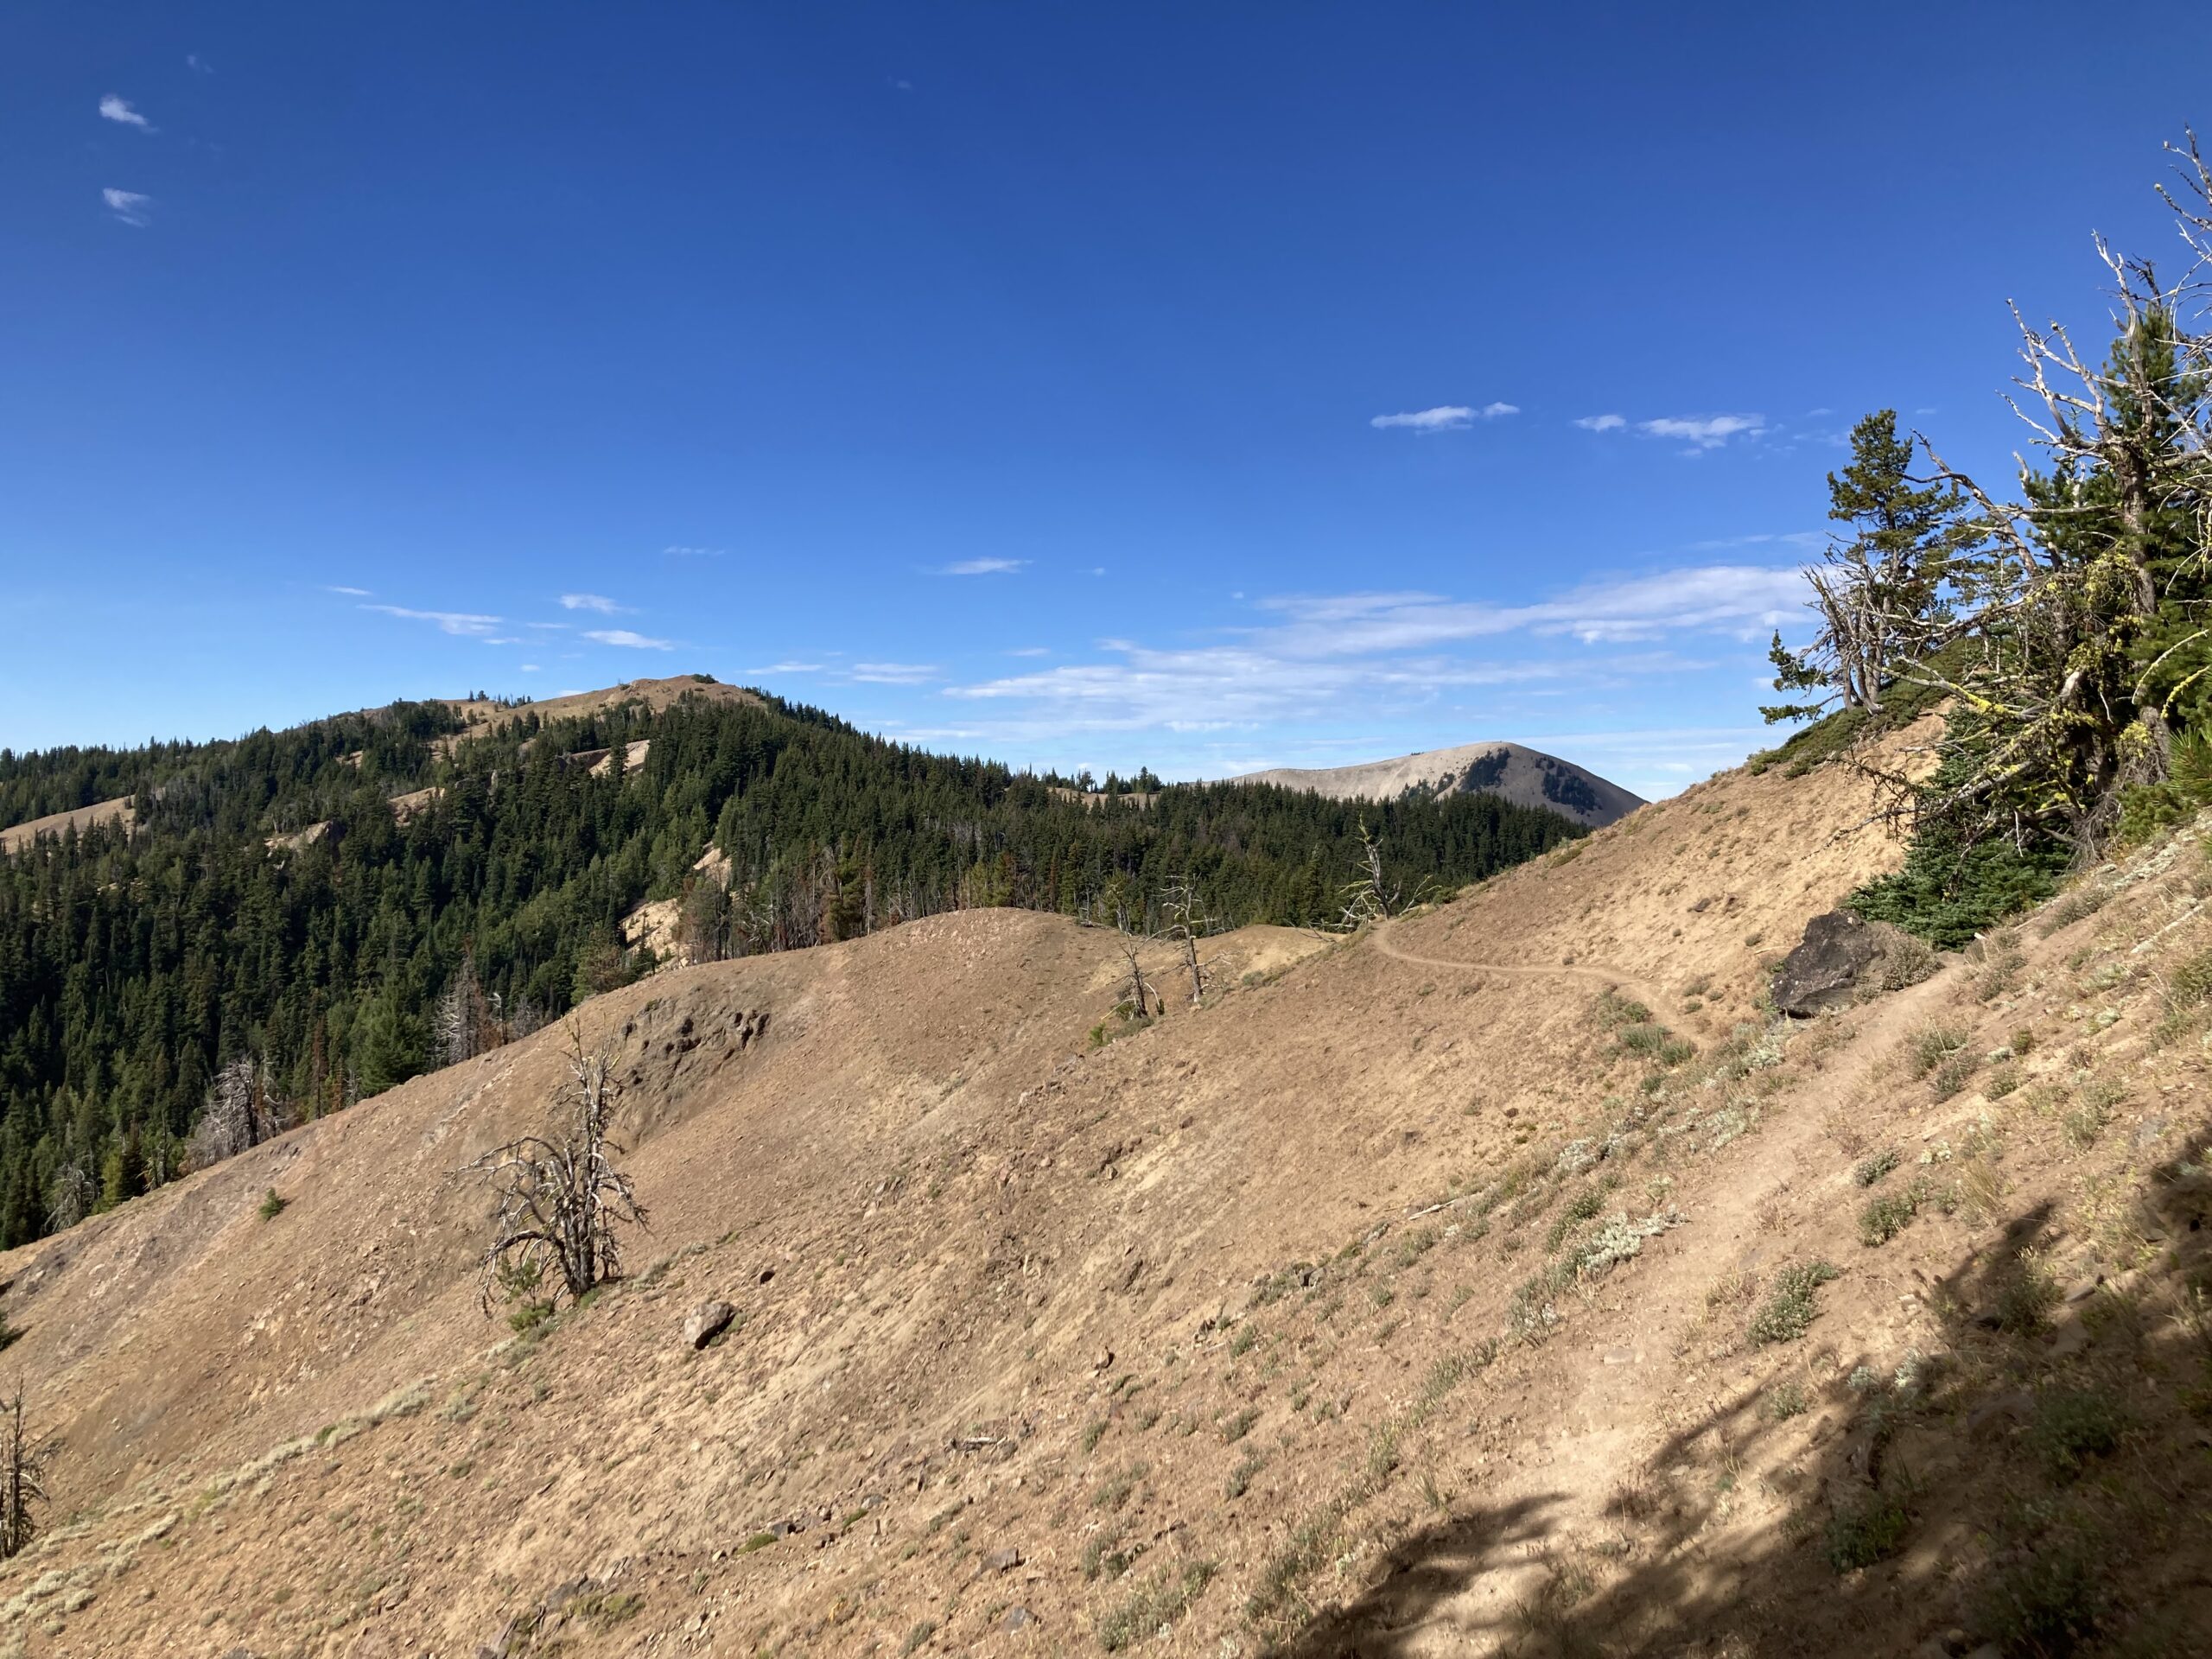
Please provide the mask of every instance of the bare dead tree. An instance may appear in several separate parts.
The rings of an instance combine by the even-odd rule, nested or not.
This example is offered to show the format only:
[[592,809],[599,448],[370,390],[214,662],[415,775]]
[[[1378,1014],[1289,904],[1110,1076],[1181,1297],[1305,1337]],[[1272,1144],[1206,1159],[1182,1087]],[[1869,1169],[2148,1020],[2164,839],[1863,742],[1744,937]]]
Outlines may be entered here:
[[451,1065],[473,1058],[495,1045],[498,1039],[471,954],[465,954],[439,998],[434,1015],[434,1041],[441,1065]]
[[569,1082],[561,1091],[560,1103],[569,1116],[556,1139],[526,1135],[486,1153],[466,1167],[491,1176],[499,1185],[493,1216],[493,1238],[480,1259],[480,1300],[489,1313],[495,1293],[509,1300],[556,1301],[563,1292],[574,1300],[621,1272],[618,1224],[645,1226],[646,1218],[628,1176],[615,1166],[613,1157],[626,1151],[609,1135],[609,1123],[620,1091],[606,1048],[588,1054],[578,1023],[570,1021]]
[[1150,936],[1138,933],[1125,925],[1117,930],[1117,944],[1126,961],[1127,988],[1123,1003],[1135,1019],[1147,1019],[1155,1011],[1151,999],[1159,999],[1159,994],[1144,975],[1140,954],[1142,945],[1150,942]]
[[517,999],[512,1006],[507,1005],[499,993],[488,994],[486,1002],[493,1047],[520,1040],[543,1027],[547,1022],[545,1012],[526,995]]
[[73,1159],[63,1161],[55,1170],[48,1184],[47,1220],[50,1230],[60,1231],[74,1225],[88,1213],[97,1194],[97,1185],[81,1163]]
[[1350,932],[1370,922],[1387,918],[1402,907],[1402,888],[1386,881],[1381,841],[1369,829],[1363,817],[1357,830],[1362,849],[1354,859],[1355,877],[1340,890],[1341,904],[1339,927]]
[[10,1559],[21,1554],[37,1536],[38,1520],[34,1510],[48,1500],[44,1482],[51,1458],[52,1446],[34,1441],[27,1427],[21,1383],[11,1398],[0,1401],[0,1559]]
[[211,1084],[189,1143],[188,1158],[193,1168],[203,1168],[245,1151],[290,1126],[290,1112],[266,1063],[249,1054],[238,1057],[220,1069]]
[[1203,913],[1192,879],[1187,874],[1173,878],[1160,895],[1160,909],[1165,920],[1164,937],[1177,944],[1191,985],[1191,1002],[1195,1006],[1201,1002],[1212,974],[1200,961],[1198,941],[1211,930],[1213,919]]

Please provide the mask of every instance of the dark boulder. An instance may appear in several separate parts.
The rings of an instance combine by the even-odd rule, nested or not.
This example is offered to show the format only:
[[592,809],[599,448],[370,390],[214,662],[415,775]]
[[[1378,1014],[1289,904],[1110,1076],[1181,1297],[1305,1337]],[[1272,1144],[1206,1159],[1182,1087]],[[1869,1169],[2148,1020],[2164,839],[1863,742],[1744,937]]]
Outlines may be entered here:
[[1783,960],[1772,982],[1772,1000],[1777,1010],[1795,1017],[1808,1017],[1854,1002],[1866,973],[1884,955],[1887,929],[1871,925],[1855,912],[1838,909],[1815,917],[1808,924],[1802,942]]

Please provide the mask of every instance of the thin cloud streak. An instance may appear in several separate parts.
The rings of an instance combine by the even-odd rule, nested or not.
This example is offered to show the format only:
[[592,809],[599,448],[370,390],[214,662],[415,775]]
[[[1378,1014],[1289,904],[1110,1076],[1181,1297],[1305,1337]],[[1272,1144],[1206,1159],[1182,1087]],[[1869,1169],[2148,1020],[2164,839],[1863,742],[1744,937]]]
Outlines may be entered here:
[[146,211],[151,205],[152,198],[148,194],[111,187],[102,188],[102,199],[115,218],[125,224],[143,227],[149,224],[149,219]]
[[1369,424],[1376,429],[1408,429],[1421,433],[1465,429],[1478,419],[1490,420],[1520,414],[1519,407],[1499,400],[1478,408],[1459,405],[1441,405],[1421,410],[1374,416]]
[[105,119],[149,132],[155,130],[150,123],[125,99],[111,92],[102,97],[98,106],[99,115]]
[[[1658,417],[1634,422],[1634,430],[1643,436],[1685,442],[1692,447],[1687,454],[1716,449],[1739,437],[1753,441],[1768,435],[1770,429],[1763,413],[1711,415],[1706,416]],[[1631,425],[1626,418],[1614,412],[1578,418],[1573,423],[1578,428],[1597,433],[1624,431]]]
[[581,637],[604,645],[623,648],[662,651],[670,651],[675,649],[675,641],[646,637],[628,629],[587,630]]
[[1765,416],[1758,414],[1709,416],[1706,416],[1656,418],[1638,423],[1638,430],[1651,436],[1687,441],[1697,449],[1718,448],[1737,436],[1757,436],[1765,432]]
[[573,611],[584,610],[610,615],[622,613],[630,609],[605,596],[588,593],[569,593],[559,595],[559,602],[566,609]]
[[[1226,642],[1168,649],[1120,639],[1098,642],[1112,660],[1053,667],[944,687],[943,695],[969,705],[1020,709],[1045,731],[1126,732],[1151,729],[1178,733],[1338,720],[1348,705],[1372,712],[1431,707],[1451,689],[1519,687],[1529,695],[1590,691],[1641,676],[1707,668],[1671,653],[1670,643],[1688,635],[1753,641],[1802,610],[1802,579],[1795,571],[1713,564],[1585,585],[1555,598],[1516,606],[1408,592],[1282,596],[1257,607],[1270,620]],[[1573,641],[1582,652],[1545,650],[1547,640]]]
[[423,610],[382,603],[363,605],[359,608],[401,619],[429,622],[448,635],[480,638],[493,635],[504,623],[504,619],[495,615]]
[[978,557],[953,563],[933,569],[931,574],[945,576],[964,577],[1017,573],[1030,563],[1029,560],[999,557]]

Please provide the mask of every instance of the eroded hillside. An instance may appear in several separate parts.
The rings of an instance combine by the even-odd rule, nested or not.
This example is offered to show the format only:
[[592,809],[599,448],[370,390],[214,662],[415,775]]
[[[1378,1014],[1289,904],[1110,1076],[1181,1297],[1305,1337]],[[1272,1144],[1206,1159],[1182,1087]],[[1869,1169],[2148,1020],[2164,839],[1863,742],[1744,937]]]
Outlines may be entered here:
[[[1895,848],[1832,832],[1860,816],[1864,785],[1834,767],[1802,777],[1726,775],[1422,914],[1337,944],[1265,929],[1209,942],[1217,988],[1190,1008],[1165,951],[1151,963],[1168,1015],[1103,1043],[1122,968],[1111,936],[1024,912],[963,912],[836,946],[664,973],[585,1005],[584,1040],[611,1043],[627,1087],[620,1126],[653,1231],[632,1242],[632,1279],[522,1337],[477,1305],[486,1192],[467,1162],[544,1116],[563,1065],[558,1030],[408,1084],[8,1257],[10,1350],[40,1426],[57,1433],[51,1533],[0,1573],[0,1632],[29,1653],[609,1654],[1783,1652],[2062,1650],[2070,1625],[2180,1652],[2212,1632],[2198,1548],[2212,1325],[2186,1294],[2208,1189],[2202,1032],[2205,851],[2185,834],[1930,977],[1794,1027],[1760,1007],[1774,957]],[[680,1327],[706,1298],[736,1305],[731,1332],[695,1352]]]

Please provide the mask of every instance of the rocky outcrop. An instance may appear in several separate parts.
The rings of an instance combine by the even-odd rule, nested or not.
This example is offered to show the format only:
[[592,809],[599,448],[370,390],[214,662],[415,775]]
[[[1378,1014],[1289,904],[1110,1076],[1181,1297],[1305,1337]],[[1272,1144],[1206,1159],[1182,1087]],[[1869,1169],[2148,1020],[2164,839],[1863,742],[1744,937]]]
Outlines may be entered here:
[[1869,922],[1852,911],[1836,910],[1815,917],[1807,925],[1801,943],[1781,962],[1772,982],[1772,1000],[1779,1012],[1804,1019],[1854,1002],[1872,993],[1915,982],[1934,970],[1934,955],[1924,944],[1885,922]]

